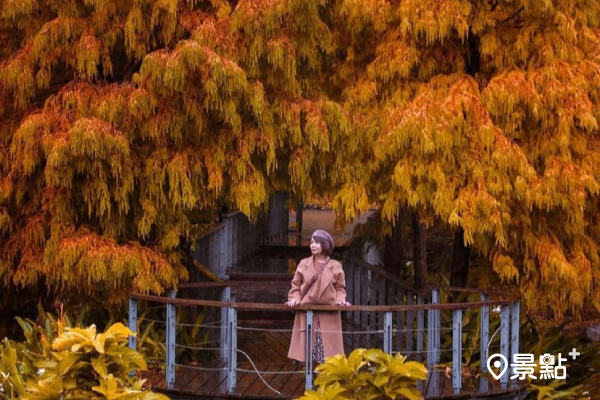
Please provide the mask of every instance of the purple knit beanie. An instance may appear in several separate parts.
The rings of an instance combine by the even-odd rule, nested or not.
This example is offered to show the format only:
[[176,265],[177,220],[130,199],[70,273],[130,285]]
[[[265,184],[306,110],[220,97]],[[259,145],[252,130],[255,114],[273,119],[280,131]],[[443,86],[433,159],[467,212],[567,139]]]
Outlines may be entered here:
[[313,232],[312,237],[315,238],[319,238],[324,240],[328,242],[332,252],[334,248],[334,241],[332,237],[327,231],[319,229],[318,229]]

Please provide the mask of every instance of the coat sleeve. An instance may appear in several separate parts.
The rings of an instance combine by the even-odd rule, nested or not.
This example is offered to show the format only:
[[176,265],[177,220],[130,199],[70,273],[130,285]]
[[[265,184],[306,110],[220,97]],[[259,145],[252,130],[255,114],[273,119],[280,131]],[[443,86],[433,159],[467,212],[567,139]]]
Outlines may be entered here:
[[300,289],[303,282],[303,276],[301,270],[302,263],[300,263],[296,269],[294,276],[291,282],[291,288],[288,294],[288,301],[294,300],[301,301],[301,293]]
[[340,264],[338,272],[334,274],[335,282],[334,280],[333,285],[336,291],[336,303],[342,302],[346,302],[346,293],[345,274]]

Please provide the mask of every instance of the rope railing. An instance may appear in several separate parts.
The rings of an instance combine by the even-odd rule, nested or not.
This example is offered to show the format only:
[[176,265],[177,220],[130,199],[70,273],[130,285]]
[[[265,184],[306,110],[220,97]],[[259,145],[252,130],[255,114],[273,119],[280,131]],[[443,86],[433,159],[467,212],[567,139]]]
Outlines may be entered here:
[[176,344],[177,349],[178,348],[184,348],[192,350],[196,350],[209,351],[220,350],[224,348],[218,347],[214,348],[210,347],[205,347],[206,345],[211,344],[220,343],[220,341],[210,341],[208,342],[197,343],[201,346],[184,345],[182,344]]
[[445,310],[469,309],[484,306],[506,306],[511,304],[518,300],[516,296],[512,298],[500,300],[476,302],[469,302],[445,304],[425,304],[403,305],[388,305],[378,306],[374,305],[356,306],[304,305],[299,305],[291,308],[282,304],[262,303],[249,303],[227,302],[208,300],[178,299],[144,294],[132,293],[129,298],[138,300],[151,301],[179,306],[192,307],[220,307],[233,308],[238,310],[253,311],[287,311],[291,312],[304,311],[350,311],[381,312]]
[[[392,297],[385,282],[361,294],[368,304],[351,306],[305,305],[291,308],[283,304],[240,302],[235,300],[231,293],[232,286],[242,285],[244,281],[186,284],[186,288],[217,288],[221,290],[220,300],[176,298],[174,290],[170,291],[168,297],[134,293],[130,297],[130,329],[135,332],[137,323],[137,301],[161,304],[156,308],[166,309],[166,321],[154,320],[144,316],[142,321],[166,324],[166,383],[169,390],[175,385],[175,366],[202,370],[202,366],[181,365],[175,362],[175,351],[179,349],[218,352],[218,358],[224,362],[224,367],[203,369],[208,371],[219,370],[225,371],[227,392],[235,392],[237,371],[257,373],[263,382],[277,394],[282,394],[268,385],[261,375],[304,373],[306,388],[312,387],[313,373],[312,356],[307,358],[303,371],[260,371],[249,354],[238,348],[238,339],[243,339],[245,333],[254,332],[258,334],[279,333],[289,336],[293,329],[284,327],[273,328],[256,326],[238,325],[237,313],[248,311],[306,313],[306,325],[301,331],[307,336],[305,354],[310,354],[312,338],[317,324],[312,321],[322,312],[345,312],[351,316],[349,323],[352,328],[339,330],[321,329],[324,334],[341,334],[349,339],[348,346],[380,346],[384,352],[391,354],[399,353],[422,360],[431,368],[443,362],[452,364],[452,387],[459,393],[462,385],[461,378],[462,356],[464,352],[479,352],[482,358],[481,367],[483,373],[487,372],[487,365],[483,360],[490,350],[501,353],[508,359],[518,352],[519,326],[519,297],[504,292],[446,287],[433,288],[430,295],[414,292],[397,294],[398,288],[389,285],[394,292]],[[177,311],[189,307],[203,307],[220,311],[220,315],[211,311],[212,319],[195,324],[176,320]],[[176,343],[176,331],[183,328],[199,328],[213,337],[209,341],[194,343]],[[474,309],[480,313],[480,324],[478,329],[463,329],[463,312]],[[469,297],[461,302],[441,303],[441,292],[459,293],[459,289]],[[463,341],[470,346],[463,347],[462,335],[469,332],[480,334],[480,346],[473,346],[473,342]],[[238,353],[246,357],[254,369],[239,368],[237,361]],[[494,332],[490,332],[490,322],[492,318],[500,318],[500,327]],[[442,334],[448,339],[452,336],[452,347],[442,347]],[[409,304],[384,304],[384,299],[391,299],[395,302],[404,301]],[[371,278],[377,280],[376,274],[381,272],[375,267],[370,269]],[[509,373],[500,378],[502,387],[506,387]],[[481,296],[478,302],[471,298],[476,295]],[[135,346],[135,337],[130,342],[130,346]],[[497,317],[493,309],[500,309]]]
[[219,367],[221,368],[215,367],[200,367],[195,365],[183,364],[174,364],[177,366],[183,368],[201,371],[213,372],[220,371],[224,371],[227,369],[224,367]]

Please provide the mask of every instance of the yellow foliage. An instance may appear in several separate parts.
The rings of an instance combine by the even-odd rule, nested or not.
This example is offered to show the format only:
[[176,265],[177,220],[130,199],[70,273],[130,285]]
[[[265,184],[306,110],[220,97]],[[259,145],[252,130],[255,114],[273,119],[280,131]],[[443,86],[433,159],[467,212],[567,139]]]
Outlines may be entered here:
[[[600,9],[594,2],[425,0],[317,0],[255,0],[199,2],[195,0],[46,2],[4,0],[0,9],[0,191],[0,277],[6,284],[33,285],[43,279],[60,290],[115,291],[122,299],[129,289],[158,292],[187,276],[180,261],[198,226],[211,222],[223,205],[240,209],[253,219],[264,209],[270,192],[284,188],[300,198],[330,193],[339,214],[348,219],[379,203],[384,217],[393,221],[401,209],[419,212],[423,219],[462,229],[466,243],[491,260],[490,267],[507,280],[518,280],[528,299],[534,294],[548,295],[555,314],[582,307],[598,277],[598,202],[600,171],[598,136],[600,112]],[[578,274],[583,280],[555,297],[557,277],[573,280]]]

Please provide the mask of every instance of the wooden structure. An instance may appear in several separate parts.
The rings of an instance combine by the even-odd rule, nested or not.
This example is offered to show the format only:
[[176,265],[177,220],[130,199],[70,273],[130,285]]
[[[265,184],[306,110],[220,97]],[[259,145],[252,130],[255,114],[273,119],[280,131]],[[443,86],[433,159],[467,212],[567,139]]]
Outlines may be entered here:
[[[370,263],[378,259],[378,255],[347,234],[334,234],[337,258],[341,259],[346,276],[347,299],[354,305],[350,307],[317,306],[289,308],[283,305],[297,260],[309,254],[307,237],[288,232],[288,215],[285,193],[272,196],[269,214],[252,225],[240,212],[224,215],[220,224],[198,240],[194,258],[222,278],[231,279],[223,282],[200,282],[183,284],[166,297],[132,294],[130,298],[129,326],[133,332],[144,332],[143,324],[152,323],[157,331],[164,332],[164,337],[153,338],[164,342],[166,356],[159,361],[165,371],[149,377],[148,384],[171,395],[193,397],[296,398],[313,385],[312,356],[306,366],[294,365],[287,356],[295,312],[307,312],[306,332],[312,331],[312,311],[342,310],[344,347],[346,355],[356,348],[379,348],[388,353],[400,353],[426,364],[430,371],[428,381],[420,384],[419,388],[426,398],[517,398],[524,388],[509,380],[509,371],[497,381],[488,379],[486,359],[497,352],[509,360],[519,351],[519,298],[506,293],[450,288],[433,288],[426,293],[420,293],[407,286],[397,277]],[[137,348],[136,337],[130,337],[130,347]],[[321,227],[325,219],[323,214],[316,218]],[[308,339],[306,352],[312,347]]]
[[[296,308],[307,313],[307,332],[312,330],[312,312],[321,310],[344,310],[343,334],[346,353],[361,347],[378,347],[389,353],[399,352],[417,360],[424,361],[430,370],[429,381],[419,386],[427,399],[477,397],[515,398],[524,389],[510,381],[508,372],[498,382],[485,378],[486,363],[481,361],[481,369],[470,374],[463,364],[467,352],[485,360],[488,354],[500,353],[509,361],[518,352],[519,334],[519,299],[505,293],[469,291],[447,288],[434,288],[430,293],[421,295],[406,287],[393,276],[388,276],[386,272],[359,259],[347,258],[343,262],[346,270],[348,299],[356,306],[346,307],[320,306]],[[299,396],[313,383],[313,367],[310,360],[305,368],[294,365],[286,358],[291,332],[293,312],[282,304],[235,302],[236,293],[244,293],[257,287],[256,282],[235,281],[216,283],[192,283],[181,285],[180,292],[196,291],[199,295],[219,291],[219,298],[178,298],[173,290],[168,297],[132,295],[130,301],[130,329],[137,330],[138,301],[162,304],[165,309],[166,350],[165,373],[150,381],[154,388],[171,394],[221,397],[290,398]],[[205,318],[201,324],[180,322],[176,314],[187,309],[212,310],[212,318]],[[177,341],[179,331],[190,328],[206,332],[204,341],[192,345]],[[467,312],[470,320],[477,320],[477,329],[480,333],[476,349],[465,347],[473,345],[462,325]],[[175,355],[182,351],[205,351],[210,354],[192,363],[180,362]],[[271,320],[249,321],[239,317],[247,312],[260,312],[274,315]],[[490,329],[492,317],[500,324],[494,333]],[[135,338],[131,338],[130,346],[136,347]],[[281,319],[282,314],[290,317]],[[499,313],[492,312],[498,307]]]
[[[237,265],[248,256],[256,251],[264,244],[280,239],[288,234],[289,214],[287,207],[287,194],[283,192],[278,192],[271,196],[268,215],[261,216],[255,223],[251,223],[245,215],[238,211],[222,215],[221,222],[210,231],[197,239],[195,248],[194,259],[209,268],[215,275],[226,279],[231,268]],[[192,280],[197,280],[198,276],[192,276]]]

